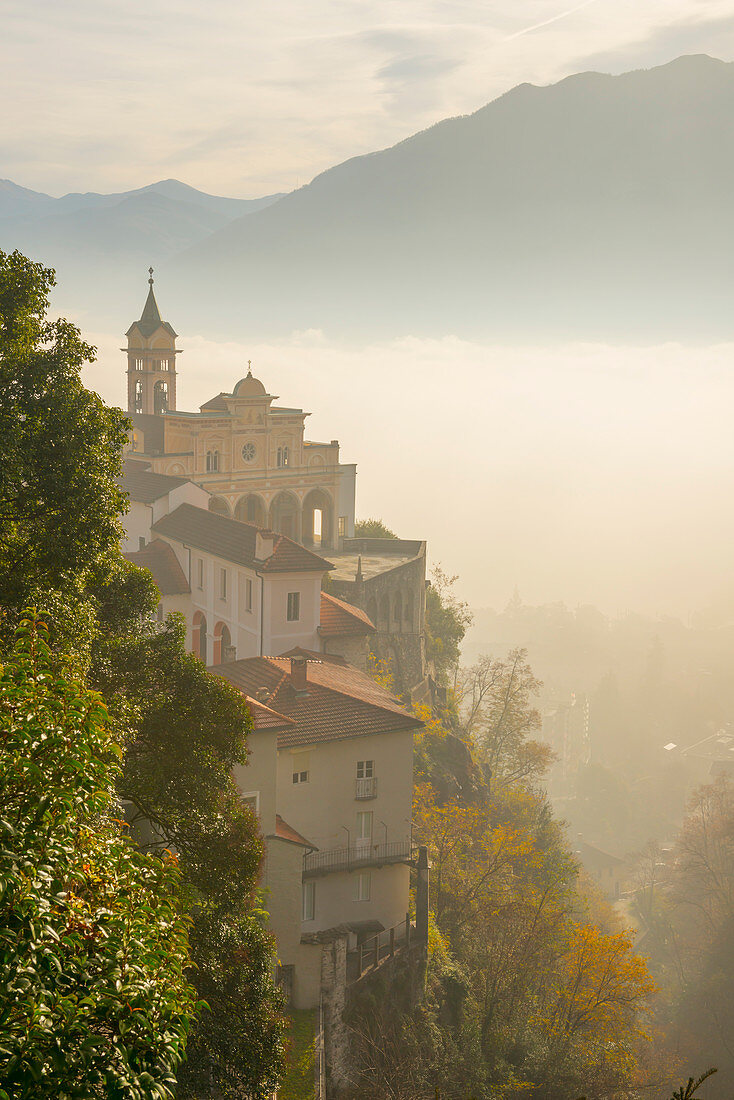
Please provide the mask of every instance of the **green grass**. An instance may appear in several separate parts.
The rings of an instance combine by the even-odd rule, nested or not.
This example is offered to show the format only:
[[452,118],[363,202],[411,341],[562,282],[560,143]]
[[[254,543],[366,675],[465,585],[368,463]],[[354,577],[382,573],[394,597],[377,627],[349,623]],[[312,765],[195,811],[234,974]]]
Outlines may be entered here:
[[278,1100],[314,1100],[314,1040],[317,1010],[289,1010],[291,1026],[289,1035],[291,1046],[288,1056],[288,1066],[282,1085],[278,1092]]

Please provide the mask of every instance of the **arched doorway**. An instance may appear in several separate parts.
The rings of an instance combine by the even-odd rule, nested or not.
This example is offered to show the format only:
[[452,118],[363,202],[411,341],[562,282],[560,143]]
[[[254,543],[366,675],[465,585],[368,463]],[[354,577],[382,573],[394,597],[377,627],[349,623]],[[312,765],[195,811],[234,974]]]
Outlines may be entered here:
[[207,624],[206,619],[202,612],[196,611],[193,618],[192,641],[193,650],[194,654],[200,658],[205,665],[207,662]]
[[213,652],[212,664],[217,665],[229,660],[233,660],[232,652],[231,635],[227,625],[220,621],[215,627],[214,633]]
[[242,497],[238,500],[235,509],[234,518],[239,521],[255,525],[261,527],[267,527],[267,512],[265,504],[262,498],[257,494],[253,493]]
[[331,547],[332,543],[333,517],[333,510],[331,498],[325,491],[318,489],[309,492],[304,499],[303,510],[303,540],[304,544],[317,547]]
[[290,492],[282,491],[273,500],[270,511],[270,525],[273,530],[300,542],[300,509],[297,497]]
[[216,514],[231,518],[231,514],[228,503],[223,497],[214,496],[210,498],[208,505],[208,510]]

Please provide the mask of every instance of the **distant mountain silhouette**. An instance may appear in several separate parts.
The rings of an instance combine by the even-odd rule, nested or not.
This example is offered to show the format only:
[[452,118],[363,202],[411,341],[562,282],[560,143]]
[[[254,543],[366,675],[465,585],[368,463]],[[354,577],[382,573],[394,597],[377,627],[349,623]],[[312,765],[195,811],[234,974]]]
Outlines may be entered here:
[[133,191],[116,194],[70,194],[57,198],[22,188],[8,180],[0,180],[0,245],[5,251],[16,247],[33,257],[57,268],[64,302],[68,306],[77,297],[79,309],[99,311],[111,319],[119,307],[114,295],[131,291],[140,297],[146,267],[151,263],[157,266],[164,260],[236,220],[277,201],[278,194],[250,201],[209,195],[171,178]]
[[264,210],[232,223],[175,259],[175,300],[185,302],[191,328],[260,333],[311,327],[366,336],[387,333],[456,333],[503,337],[717,338],[734,336],[734,286],[731,257],[734,234],[734,65],[695,55],[657,68],[618,76],[584,73],[544,88],[523,84],[472,115],[443,121],[389,149],[343,162]]
[[275,335],[306,327],[365,338],[407,333],[517,339],[575,338],[715,340],[734,336],[734,282],[731,258],[734,234],[734,64],[694,55],[651,70],[612,76],[586,72],[545,88],[523,84],[471,115],[445,120],[389,149],[343,162],[293,193],[247,203],[210,197],[171,180],[117,196],[70,195],[58,200],[0,183],[0,248],[15,244],[58,267],[64,305],[71,301],[102,323],[127,324],[130,309],[138,308],[144,268],[153,262],[171,321],[180,329],[228,337]]

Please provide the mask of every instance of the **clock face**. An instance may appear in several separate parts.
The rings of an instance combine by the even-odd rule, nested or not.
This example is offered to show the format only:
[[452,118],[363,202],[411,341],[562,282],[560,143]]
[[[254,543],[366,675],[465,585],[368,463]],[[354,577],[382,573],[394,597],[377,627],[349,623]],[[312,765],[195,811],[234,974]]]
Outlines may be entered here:
[[245,443],[242,447],[241,453],[243,459],[246,463],[250,463],[254,461],[256,454],[256,448],[254,443],[250,441]]

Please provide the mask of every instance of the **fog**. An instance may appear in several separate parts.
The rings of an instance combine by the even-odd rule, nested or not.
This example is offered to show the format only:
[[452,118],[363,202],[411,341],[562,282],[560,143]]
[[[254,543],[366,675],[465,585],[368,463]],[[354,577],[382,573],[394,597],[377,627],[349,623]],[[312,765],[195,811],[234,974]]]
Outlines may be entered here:
[[[734,489],[734,437],[731,430],[734,343],[704,347],[579,344],[551,347],[506,347],[468,342],[449,336],[439,341],[413,338],[361,347],[338,344],[319,331],[299,333],[277,343],[214,342],[184,331],[180,339],[178,408],[193,409],[219,391],[230,391],[252,360],[253,371],[282,404],[308,410],[307,437],[318,440],[340,439],[342,461],[358,463],[357,518],[379,516],[402,536],[427,539],[430,559],[461,578],[456,588],[475,607],[503,607],[517,589],[526,603],[593,604],[611,616],[629,611],[682,616],[725,597],[732,585],[730,565],[734,518],[728,505]],[[124,404],[125,361],[122,336],[86,332],[99,349],[99,361],[85,371],[85,381],[111,403]],[[184,327],[162,291],[159,296],[162,312],[179,330]],[[120,318],[121,332],[132,318]]]

